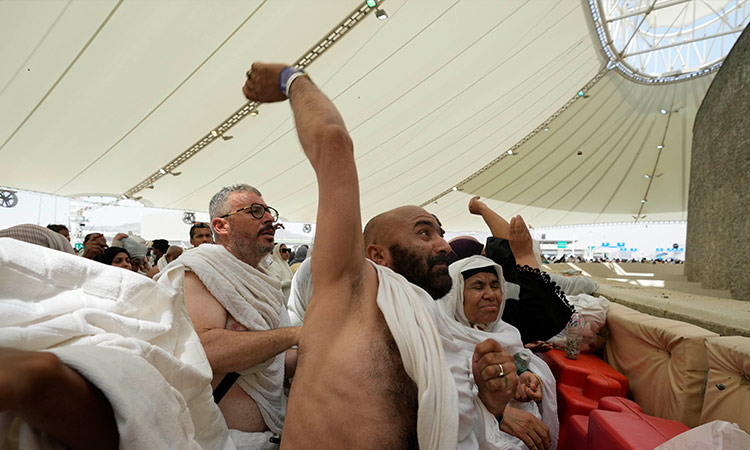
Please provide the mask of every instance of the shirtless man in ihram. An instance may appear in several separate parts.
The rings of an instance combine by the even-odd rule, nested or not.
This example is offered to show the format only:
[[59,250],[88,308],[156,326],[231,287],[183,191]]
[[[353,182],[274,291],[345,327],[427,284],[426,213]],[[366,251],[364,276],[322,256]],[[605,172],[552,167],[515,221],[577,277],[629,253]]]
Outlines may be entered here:
[[[316,87],[305,73],[280,64],[254,63],[243,90],[248,99],[263,102],[290,100],[300,142],[316,173],[319,191],[316,239],[312,260],[313,296],[299,340],[299,358],[283,431],[282,448],[290,449],[355,448],[360,449],[455,448],[458,410],[454,381],[447,369],[444,353],[431,314],[434,307],[429,294],[386,267],[376,265],[366,259],[360,213],[358,182],[352,142],[341,117],[331,101]],[[467,367],[465,377],[472,371],[482,403],[490,413],[500,417],[507,402],[513,398],[516,382],[514,361],[497,343],[486,341],[477,346],[471,368]],[[425,212],[407,208],[394,214],[407,214],[414,227],[403,242],[403,249],[419,258],[412,263],[425,266],[429,278],[450,288],[446,262],[441,259],[449,249],[434,218]],[[399,256],[386,249],[382,255],[383,261]]]

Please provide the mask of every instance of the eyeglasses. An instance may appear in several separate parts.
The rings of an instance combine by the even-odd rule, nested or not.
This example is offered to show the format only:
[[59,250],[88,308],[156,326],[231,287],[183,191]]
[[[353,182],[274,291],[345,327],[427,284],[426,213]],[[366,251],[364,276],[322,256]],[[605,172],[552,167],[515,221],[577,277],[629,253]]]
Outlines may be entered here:
[[262,219],[267,210],[271,215],[275,223],[278,219],[279,215],[277,210],[271,207],[265,206],[258,203],[254,203],[250,205],[236,210],[218,217],[222,218],[226,218],[230,216],[244,211],[248,211],[254,218],[258,219]]
[[291,249],[285,248],[284,249],[280,249],[280,252],[283,253],[287,253],[291,252]]

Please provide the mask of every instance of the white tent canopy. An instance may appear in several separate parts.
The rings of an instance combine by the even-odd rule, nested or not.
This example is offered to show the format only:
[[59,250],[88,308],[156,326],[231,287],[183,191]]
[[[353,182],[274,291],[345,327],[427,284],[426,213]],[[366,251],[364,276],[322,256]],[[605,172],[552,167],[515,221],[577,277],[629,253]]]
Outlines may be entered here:
[[[447,230],[478,230],[484,226],[465,212],[471,194],[491,197],[490,204],[504,215],[520,213],[536,226],[632,220],[645,214],[649,220],[686,219],[692,121],[711,80],[711,75],[665,85],[637,84],[613,70],[600,44],[588,4],[580,1],[392,0],[378,2],[390,17],[382,22],[369,12],[357,21],[357,11],[369,11],[362,1],[329,0],[117,1],[0,1],[0,161],[3,186],[68,196],[128,194],[148,205],[191,211],[206,211],[211,195],[223,186],[241,182],[255,185],[287,221],[314,222],[317,196],[314,175],[298,144],[288,104],[259,105],[258,115],[234,114],[246,104],[239,88],[252,61],[294,63],[331,35],[336,41],[305,68],[341,111],[353,136],[361,186],[363,220],[400,204],[422,204],[439,215]],[[170,170],[175,176],[158,172],[201,140],[201,150]],[[502,157],[511,148],[518,155]]]

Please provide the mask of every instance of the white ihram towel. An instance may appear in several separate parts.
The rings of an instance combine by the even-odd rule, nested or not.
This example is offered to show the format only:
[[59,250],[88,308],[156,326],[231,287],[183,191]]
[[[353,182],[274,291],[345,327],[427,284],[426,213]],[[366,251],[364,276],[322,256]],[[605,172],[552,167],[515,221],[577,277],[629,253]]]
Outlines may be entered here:
[[456,449],[458,422],[458,401],[456,388],[445,358],[439,333],[433,322],[433,317],[427,305],[433,302],[428,294],[388,268],[374,264],[378,277],[378,287],[377,302],[399,350],[405,371],[418,386],[418,414],[417,427],[419,446],[424,449],[439,450]]
[[[235,257],[221,245],[205,244],[185,253],[168,265],[159,275],[160,282],[165,276],[178,284],[184,269],[192,271],[196,274],[211,293],[234,319],[250,331],[261,331],[291,326],[279,282],[274,276],[254,268]],[[237,382],[242,388],[257,403],[266,424],[272,432],[280,435],[286,411],[286,399],[283,388],[284,374],[284,353],[281,353],[263,363],[240,372],[240,377]]]
[[[185,309],[181,293],[127,270],[35,245],[4,238],[0,240],[0,346],[30,351],[43,350],[52,352],[102,390],[112,406],[119,431],[121,449],[171,448],[188,449],[233,449],[223,417],[213,401],[210,385],[211,369]],[[59,444],[22,422],[17,435],[11,429],[14,418],[9,411],[0,414],[0,448],[16,438],[19,449],[61,449]]]

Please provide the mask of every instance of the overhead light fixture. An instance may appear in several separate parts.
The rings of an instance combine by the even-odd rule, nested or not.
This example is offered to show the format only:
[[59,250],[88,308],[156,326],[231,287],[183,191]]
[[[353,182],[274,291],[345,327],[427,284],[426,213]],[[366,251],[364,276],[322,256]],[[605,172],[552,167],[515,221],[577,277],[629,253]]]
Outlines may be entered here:
[[211,133],[211,134],[213,137],[217,137],[218,136],[218,132],[216,130],[212,130]]
[[122,194],[121,196],[121,200],[122,198],[123,200],[128,198],[126,194]]
[[375,0],[367,0],[366,3],[368,7],[373,8],[377,6],[377,1]]
[[257,116],[259,113],[257,109],[255,108],[253,108],[248,114],[251,116]]
[[160,168],[159,171],[159,173],[163,175],[167,174],[167,172],[164,168]]
[[583,90],[579,90],[581,91],[578,91],[577,96],[579,97],[583,97],[585,96],[585,92]]
[[641,203],[645,203],[648,201],[646,199],[642,199],[641,202]]
[[651,178],[651,176],[647,174],[646,174],[643,176],[647,179]]
[[386,20],[388,17],[387,13],[382,9],[378,8],[375,12],[376,17],[380,20]]
[[508,155],[512,155],[514,154],[513,150],[508,150],[507,153]]
[[456,186],[452,187],[452,191],[454,191],[454,192],[458,190],[458,188],[459,187]]
[[543,130],[543,131],[548,132],[550,130],[549,127],[545,127]]
[[664,145],[660,145],[662,144],[658,145],[657,144],[657,149],[663,149],[664,147]]
[[660,112],[663,116],[664,115],[668,113],[668,111],[664,109],[660,109],[659,113]]

